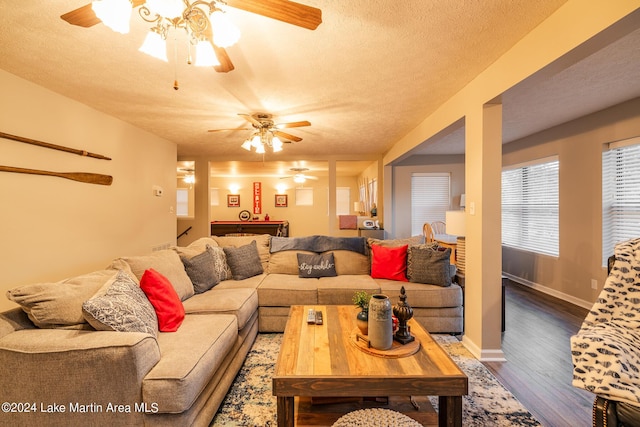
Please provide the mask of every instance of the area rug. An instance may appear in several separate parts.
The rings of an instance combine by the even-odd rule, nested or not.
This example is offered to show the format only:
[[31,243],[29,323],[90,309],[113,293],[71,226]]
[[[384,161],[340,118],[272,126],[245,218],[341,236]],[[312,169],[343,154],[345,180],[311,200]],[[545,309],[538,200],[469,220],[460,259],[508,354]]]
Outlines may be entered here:
[[[283,334],[259,334],[232,386],[211,424],[212,427],[246,426],[262,426],[267,427],[276,426],[276,398],[272,395],[271,380]],[[434,339],[443,347],[469,378],[469,394],[463,398],[463,423],[464,427],[507,426],[537,426],[541,425],[515,397],[454,337],[447,335],[434,335]],[[430,402],[437,409],[437,397],[432,397]]]

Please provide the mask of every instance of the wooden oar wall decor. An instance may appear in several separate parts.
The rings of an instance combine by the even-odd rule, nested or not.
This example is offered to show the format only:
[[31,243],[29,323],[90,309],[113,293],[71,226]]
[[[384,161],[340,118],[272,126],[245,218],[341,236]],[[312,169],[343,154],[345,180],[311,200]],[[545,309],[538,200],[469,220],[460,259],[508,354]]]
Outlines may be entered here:
[[[104,185],[111,185],[113,178],[112,176],[85,172],[57,172],[33,169],[22,168],[7,166],[0,166],[0,172],[7,172],[29,174],[52,176],[68,179],[80,182]],[[42,147],[71,153],[83,156],[106,160],[111,160],[111,158],[98,154],[93,153],[86,151],[58,145],[0,132],[0,137],[12,140]]]
[[27,138],[0,132],[0,137],[38,146],[71,153],[79,155],[84,156],[92,157],[98,159],[111,160],[111,158],[98,154],[93,153],[86,151],[49,143]]

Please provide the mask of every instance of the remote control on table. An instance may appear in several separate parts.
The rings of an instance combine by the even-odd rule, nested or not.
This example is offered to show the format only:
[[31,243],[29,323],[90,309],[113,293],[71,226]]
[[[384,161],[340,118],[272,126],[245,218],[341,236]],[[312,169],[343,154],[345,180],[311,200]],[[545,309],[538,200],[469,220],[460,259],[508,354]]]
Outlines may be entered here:
[[321,311],[316,311],[315,316],[315,324],[318,325],[322,325],[323,323],[323,316]]
[[310,309],[308,310],[307,323],[310,324],[314,324],[316,321],[316,313],[314,309]]

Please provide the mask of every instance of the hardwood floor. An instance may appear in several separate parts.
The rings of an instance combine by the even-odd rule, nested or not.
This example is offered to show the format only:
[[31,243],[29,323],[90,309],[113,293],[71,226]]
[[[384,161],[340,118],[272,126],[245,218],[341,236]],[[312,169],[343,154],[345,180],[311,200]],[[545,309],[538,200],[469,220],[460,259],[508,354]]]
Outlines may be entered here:
[[510,281],[506,287],[506,330],[503,334],[502,345],[507,361],[502,363],[484,363],[494,374],[543,425],[553,427],[569,426],[574,427],[591,426],[591,411],[594,395],[571,385],[573,366],[571,359],[569,338],[577,332],[588,310]]

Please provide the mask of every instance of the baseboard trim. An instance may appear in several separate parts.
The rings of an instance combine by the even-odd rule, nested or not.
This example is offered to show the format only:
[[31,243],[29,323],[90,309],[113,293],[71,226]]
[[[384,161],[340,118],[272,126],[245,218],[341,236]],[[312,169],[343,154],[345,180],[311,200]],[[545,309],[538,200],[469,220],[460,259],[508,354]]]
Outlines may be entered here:
[[531,288],[535,290],[546,294],[578,306],[589,310],[593,307],[593,302],[586,301],[572,296],[548,287],[513,275],[505,272],[503,272],[502,275],[515,282]]
[[471,340],[465,335],[464,335],[461,342],[473,356],[481,362],[506,362],[507,360],[502,350],[500,349],[481,349]]

